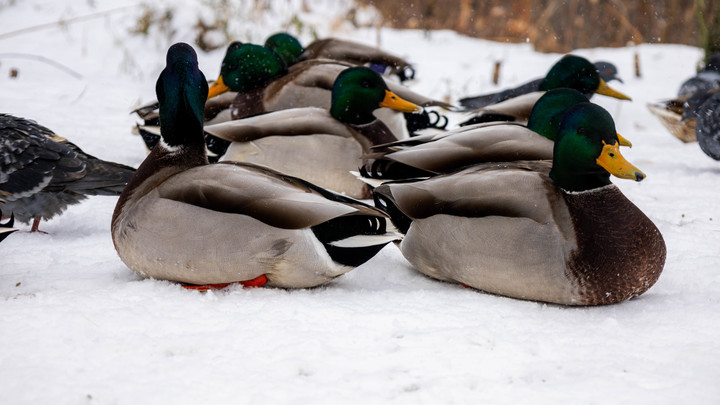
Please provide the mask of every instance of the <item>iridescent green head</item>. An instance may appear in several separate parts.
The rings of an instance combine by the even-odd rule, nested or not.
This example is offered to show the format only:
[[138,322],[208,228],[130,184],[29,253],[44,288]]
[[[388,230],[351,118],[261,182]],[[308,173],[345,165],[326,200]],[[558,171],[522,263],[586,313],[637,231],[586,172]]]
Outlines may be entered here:
[[220,75],[210,88],[208,99],[230,90],[238,92],[245,92],[265,85],[270,81],[285,73],[287,68],[281,58],[271,50],[255,44],[240,44],[232,43],[229,48],[222,63]]
[[565,87],[577,90],[584,94],[596,93],[624,100],[631,100],[629,97],[609,87],[605,81],[601,79],[595,66],[586,59],[575,55],[566,55],[552,67],[538,88],[542,91]]
[[419,106],[402,99],[390,91],[382,77],[374,71],[366,67],[352,67],[341,72],[336,79],[333,86],[330,112],[333,117],[344,123],[356,125],[368,124],[376,119],[372,112],[381,107],[386,107],[403,112],[416,112],[422,110]]
[[276,33],[267,38],[264,46],[279,55],[280,57],[288,67],[294,64],[298,58],[304,51],[304,49],[300,42],[292,35],[285,33]]
[[614,122],[610,114],[601,107],[591,103],[582,103],[568,109],[560,123],[554,147],[553,165],[550,176],[556,185],[567,191],[582,191],[589,190],[610,184],[609,174],[613,174],[617,177],[639,181],[644,180],[645,174],[628,162],[620,153],[619,149],[620,145]]
[[207,80],[198,67],[197,55],[190,45],[183,43],[177,43],[170,47],[167,54],[165,69],[161,73],[156,84],[156,92],[159,104],[160,125],[162,138],[167,145],[176,146],[195,144],[204,145],[203,126],[205,102],[207,98],[208,88]]
[[575,105],[588,102],[588,99],[583,94],[576,90],[568,88],[560,88],[547,91],[534,105],[526,127],[551,140],[555,139],[560,122],[563,117],[566,110]]

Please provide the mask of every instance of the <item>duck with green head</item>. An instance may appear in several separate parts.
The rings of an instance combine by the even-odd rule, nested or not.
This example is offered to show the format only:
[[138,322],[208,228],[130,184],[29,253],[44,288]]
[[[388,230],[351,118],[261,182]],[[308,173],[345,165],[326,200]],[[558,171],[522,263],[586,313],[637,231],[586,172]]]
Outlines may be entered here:
[[610,175],[638,181],[646,178],[643,173],[625,160],[619,151],[619,142],[612,118],[600,107],[587,102],[569,108],[560,124],[552,161],[529,161],[481,164],[453,173],[419,181],[386,183],[375,189],[375,204],[388,211],[399,230],[406,234],[399,246],[403,254],[417,270],[431,277],[510,297],[568,305],[598,305],[615,303],[642,294],[656,282],[663,268],[666,255],[665,243],[657,227],[610,182]]
[[567,87],[577,90],[584,94],[589,98],[595,93],[623,100],[631,100],[628,96],[613,89],[601,78],[596,67],[585,58],[573,55],[566,55],[553,66],[544,78],[537,79],[515,88],[489,94],[461,99],[459,103],[467,109],[492,108],[495,104],[518,97],[528,95],[534,92],[542,92],[557,88]]
[[287,288],[305,288],[323,284],[370,259],[385,245],[396,238],[382,212],[368,205],[323,189],[300,179],[258,165],[234,162],[208,164],[203,133],[203,108],[209,85],[198,68],[196,53],[188,44],[174,44],[168,51],[167,65],[158,79],[156,90],[160,106],[162,139],[143,162],[118,200],[112,219],[111,229],[113,242],[120,257],[126,265],[142,277],[176,281],[209,288],[236,282],[253,286],[265,285]]
[[[232,91],[235,96],[223,111],[213,110],[212,114],[220,118],[213,119],[212,123],[217,123],[222,119],[239,119],[267,112],[300,107],[316,107],[329,109],[332,98],[332,87],[338,75],[347,68],[357,66],[352,63],[326,59],[309,59],[294,64],[288,68],[287,72],[277,77],[269,75],[269,82],[255,81],[262,84],[251,89],[244,85],[247,81],[239,78],[245,75],[240,69],[231,70],[231,68],[242,65],[243,58],[239,52],[228,52],[223,62],[224,67],[219,78],[211,87],[209,102],[223,93]],[[452,105],[417,94],[401,84],[387,82],[389,89],[403,98],[422,107],[439,107],[454,109]],[[380,118],[395,133],[405,138],[408,134],[406,116],[395,112],[379,112]],[[260,60],[268,59],[268,62],[255,62],[260,66],[280,64],[285,65],[280,56],[266,47],[255,47],[247,50],[252,52],[252,58]],[[430,119],[428,125],[437,124]],[[280,55],[287,54],[279,49]],[[227,79],[231,76],[235,79]]]
[[209,87],[208,100],[231,89],[236,92],[247,92],[264,86],[273,80],[287,73],[287,67],[281,57],[271,50],[263,46],[247,43],[239,43],[235,42],[229,46],[221,66],[221,70],[217,80]]
[[265,165],[280,171],[294,175],[326,188],[357,198],[369,198],[369,188],[350,173],[361,165],[361,157],[374,145],[397,141],[396,137],[383,122],[376,118],[374,112],[383,107],[402,112],[420,112],[420,107],[401,98],[392,92],[379,74],[366,67],[354,67],[347,69],[338,75],[332,90],[332,101],[329,109],[310,107],[282,110],[209,126],[204,129],[209,134],[232,143],[220,160],[246,161]]
[[273,50],[284,60],[287,66],[306,60],[317,59],[331,59],[358,65],[367,65],[380,73],[385,73],[397,75],[401,82],[415,77],[415,71],[411,64],[404,59],[376,48],[359,43],[335,38],[328,38],[313,41],[307,48],[303,47],[296,37],[282,31],[268,37],[264,46]]
[[[288,66],[289,55],[296,53],[297,48],[285,44],[300,43],[290,36],[280,35],[278,40],[272,40],[265,46],[236,42],[229,45],[222,63],[220,75],[211,85],[204,112],[205,124],[213,124],[283,109],[306,107],[330,108],[332,86],[340,72],[357,64],[338,60],[322,59],[307,59]],[[410,119],[418,114],[406,115],[388,110],[378,112],[379,117],[396,134],[404,138],[421,128],[443,128],[448,121],[435,112],[423,114],[422,119]],[[149,150],[159,141],[157,101],[152,101],[134,110],[145,122],[137,128]],[[439,107],[450,109],[456,108],[447,103],[420,95],[399,84],[390,82],[388,86],[394,93],[407,100],[424,107]],[[215,156],[225,145],[212,137],[208,137],[208,148]]]
[[[552,159],[555,137],[561,120],[568,109],[575,105],[588,102],[587,98],[576,90],[564,88],[547,91],[535,104],[526,127],[516,123],[486,123],[463,127],[440,134],[430,134],[375,147],[372,154],[367,156],[360,172],[366,179],[383,180],[433,176],[439,174],[448,173],[468,166],[486,162],[497,162]],[[631,146],[630,142],[619,136],[620,146]]]

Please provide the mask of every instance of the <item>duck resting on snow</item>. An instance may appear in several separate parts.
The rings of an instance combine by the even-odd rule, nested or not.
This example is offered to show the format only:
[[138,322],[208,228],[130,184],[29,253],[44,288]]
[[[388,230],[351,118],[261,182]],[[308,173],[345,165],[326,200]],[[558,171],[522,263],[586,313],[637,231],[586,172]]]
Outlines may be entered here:
[[284,32],[280,32],[272,35],[266,39],[264,46],[272,50],[281,57],[287,66],[306,60],[315,59],[331,59],[349,63],[360,66],[367,65],[380,73],[387,73],[396,76],[402,82],[415,77],[415,71],[412,65],[404,59],[379,49],[356,42],[332,38],[319,39],[314,41],[304,48],[296,37]]
[[[279,110],[307,107],[330,109],[334,82],[341,72],[356,65],[351,63],[326,59],[310,59],[294,64],[288,69],[280,57],[267,47],[251,44],[235,43],[229,47],[222,63],[220,75],[211,85],[204,112],[205,123],[210,125]],[[448,121],[436,113],[404,114],[388,110],[378,112],[378,116],[397,136],[404,137],[420,129],[429,128],[444,128]],[[138,129],[149,150],[160,140],[156,127],[158,123],[157,102],[153,101],[135,110],[146,123]],[[387,82],[389,89],[400,97],[423,107],[440,107],[453,110],[452,105],[420,95],[400,84]],[[221,155],[228,144],[209,135],[207,142],[211,157]]]
[[[269,53],[265,47],[243,46],[227,53],[223,61],[220,74],[210,87],[209,100],[228,92],[232,92],[237,94],[224,110],[215,111],[216,115],[207,122],[216,123],[230,119],[237,119],[277,110],[302,107],[330,108],[332,89],[337,76],[346,69],[357,65],[343,61],[324,59],[309,59],[292,65],[285,73],[277,75],[273,72],[272,77],[265,81],[248,79],[268,71],[263,67],[269,64],[276,66],[278,55]],[[387,81],[387,85],[392,92],[413,103],[425,107],[440,107],[448,109],[455,108],[450,104],[423,96],[398,83]],[[400,134],[407,131],[405,117],[401,114],[394,113],[387,116],[379,116],[391,129],[395,133]],[[280,64],[277,69],[281,70],[284,64]],[[260,67],[264,68],[258,72]]]
[[[527,118],[532,107],[537,100],[545,91],[556,88],[571,88],[579,91],[589,98],[595,93],[623,100],[631,100],[631,98],[607,85],[598,72],[597,67],[584,58],[576,55],[566,55],[551,67],[545,77],[533,80],[518,87],[484,95],[462,98],[459,103],[468,110],[473,110],[474,117],[464,123],[465,125],[484,122],[491,120],[514,120],[514,117]],[[512,107],[510,111],[503,111],[501,102],[509,103]],[[503,114],[509,115],[509,118],[496,117]]]
[[[374,180],[404,179],[416,177],[427,177],[450,172],[472,165],[488,162],[499,162],[525,160],[551,160],[553,155],[553,147],[559,125],[567,109],[575,105],[588,102],[587,98],[578,91],[566,87],[547,91],[535,104],[526,126],[515,123],[495,122],[466,126],[438,134],[423,135],[375,147],[371,153],[365,157],[360,173],[368,183],[378,183]],[[629,141],[619,136],[620,146],[632,146]]]
[[398,229],[406,235],[399,245],[402,253],[417,270],[431,277],[510,297],[568,305],[596,305],[616,303],[644,293],[656,282],[662,271],[666,256],[666,245],[657,227],[610,182],[609,175],[639,181],[646,176],[625,160],[619,152],[619,141],[611,116],[598,105],[583,103],[570,108],[565,114],[558,130],[552,161],[526,161],[478,164],[460,171],[423,180],[387,182],[374,189],[376,205],[388,211]]
[[124,263],[141,276],[199,285],[221,285],[238,282],[248,285],[262,285],[290,288],[303,288],[321,285],[367,261],[385,245],[399,236],[390,229],[386,215],[378,209],[265,167],[248,163],[228,162],[208,164],[203,133],[203,106],[207,96],[207,81],[198,68],[196,52],[187,44],[178,43],[168,49],[166,66],[155,85],[159,102],[162,139],[143,162],[119,199],[114,212],[111,227],[114,246]]
[[313,107],[287,109],[204,127],[206,133],[232,143],[219,159],[261,164],[355,198],[370,198],[370,192],[368,186],[350,173],[362,165],[362,156],[370,151],[371,146],[391,142],[398,139],[383,122],[376,118],[373,112],[382,107],[408,113],[421,111],[420,107],[401,98],[391,92],[381,76],[367,67],[358,66],[346,69],[339,74],[333,86],[330,110]]

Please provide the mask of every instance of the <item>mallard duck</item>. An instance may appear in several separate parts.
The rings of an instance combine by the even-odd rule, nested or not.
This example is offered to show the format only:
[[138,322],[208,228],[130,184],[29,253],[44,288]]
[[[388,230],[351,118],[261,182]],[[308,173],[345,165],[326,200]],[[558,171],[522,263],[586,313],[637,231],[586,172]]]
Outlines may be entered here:
[[[211,94],[205,105],[204,118],[206,122],[220,122],[232,119],[230,115],[230,106],[236,97],[238,92],[247,92],[265,86],[273,80],[287,73],[287,67],[279,55],[270,49],[259,45],[234,41],[228,47],[222,62],[219,76],[211,88]],[[155,126],[159,125],[158,101],[154,100],[133,110],[143,120],[145,126]],[[153,144],[159,142],[159,135],[150,139]],[[229,90],[231,87],[234,91],[219,97],[223,93]]]
[[85,199],[87,195],[100,195],[119,196],[136,169],[127,166],[102,160],[85,153],[78,147],[47,128],[29,120],[5,114],[0,114],[0,163],[0,197],[5,201],[2,206],[13,213],[18,220],[25,223],[33,221],[31,231],[37,231],[41,218],[50,219],[64,211],[68,205],[76,204]]
[[263,164],[279,171],[297,176],[320,186],[357,198],[369,198],[370,194],[367,186],[350,173],[361,165],[361,157],[374,145],[388,143],[398,139],[383,122],[376,118],[374,111],[384,107],[403,112],[420,112],[420,107],[404,100],[389,90],[387,84],[379,74],[369,68],[357,66],[343,70],[337,77],[333,86],[330,110],[313,107],[287,109],[205,127],[205,132],[221,139],[232,142],[220,160],[242,161]]
[[711,95],[720,91],[720,54],[715,54],[710,57],[705,67],[692,77],[682,83],[675,98],[648,103],[647,107],[660,121],[672,135],[686,143],[697,141],[696,132],[696,124],[697,112],[701,104],[707,100]]
[[[460,126],[464,126],[490,122],[514,122],[522,124],[526,123],[530,113],[537,100],[546,92],[542,91],[532,91],[487,106],[473,111],[471,118],[459,124]],[[623,82],[617,75],[617,69],[613,63],[602,61],[594,62],[594,65],[598,70],[599,77],[607,83],[613,80]]]
[[[0,223],[0,242],[2,241],[14,232],[18,231],[18,228],[13,228],[14,224],[14,215],[12,215],[6,223]],[[0,209],[0,217],[2,217],[2,212]],[[2,200],[0,200],[0,203],[5,202]]]
[[[273,50],[284,60],[287,66],[306,60],[317,59],[329,59],[357,65],[365,65],[382,74],[396,75],[401,82],[415,78],[415,71],[411,64],[405,60],[376,48],[351,41],[329,38],[313,41],[307,48],[303,48],[299,41],[293,36],[286,33],[276,33],[267,38],[264,46]],[[430,128],[437,129],[445,129],[448,123],[448,118],[435,111],[424,111],[418,114],[404,114],[405,124],[408,134],[412,136],[421,130]],[[417,98],[413,100],[420,102]],[[443,107],[450,107],[448,104]]]
[[[266,112],[302,107],[330,108],[332,85],[341,71],[356,66],[350,63],[325,59],[312,59],[297,63],[291,66],[286,74],[262,86],[248,90],[244,83],[242,70],[233,67],[241,65],[242,61],[250,57],[241,57],[241,51],[237,50],[227,54],[219,77],[210,87],[209,99],[228,91],[238,92],[229,107],[231,119],[238,119]],[[422,107],[438,107],[453,109],[452,105],[438,100],[434,100],[416,93],[406,87],[389,81],[387,84],[391,91],[403,98]],[[407,127],[403,114],[392,113],[387,116],[379,116],[396,134],[407,134]],[[251,57],[259,59],[270,58],[263,53],[258,52]],[[217,118],[211,123],[218,123]]]
[[[277,54],[264,47],[250,44],[239,44],[229,47],[222,64],[221,72],[217,79],[210,87],[209,98],[206,103],[204,117],[208,125],[284,109],[306,107],[330,108],[332,86],[340,72],[355,65],[349,63],[324,59],[314,59],[297,63],[285,71],[285,65]],[[448,122],[437,114],[425,112],[416,119],[416,114],[407,116],[388,110],[378,112],[379,117],[396,134],[406,138],[409,132],[428,127],[443,128]],[[135,110],[145,121],[145,125],[137,129],[150,150],[157,143],[160,137],[156,127],[158,123],[157,102],[153,101]],[[424,107],[436,106],[453,110],[453,105],[422,96],[399,84],[389,82],[388,87],[396,94],[409,101]],[[228,145],[211,136],[207,138],[209,150],[216,156]]]
[[696,117],[689,111],[685,112],[685,106],[690,96],[685,96],[679,98],[664,100],[655,102],[647,103],[647,107],[652,114],[655,115],[671,134],[683,142],[688,143],[697,141],[695,133]]
[[304,49],[301,44],[293,35],[282,32],[269,36],[264,45],[278,54],[288,66],[305,60],[316,59],[330,59],[360,65],[368,65],[380,73],[386,73],[396,75],[401,82],[415,78],[415,71],[412,65],[404,59],[376,48],[352,41],[342,40],[335,38],[330,38],[315,40]]
[[623,100],[632,100],[627,96],[613,89],[599,76],[597,68],[585,58],[573,55],[566,55],[557,62],[543,78],[537,79],[515,88],[489,94],[461,99],[460,104],[468,109],[474,109],[483,108],[502,101],[525,94],[537,91],[545,91],[555,88],[568,87],[579,91],[589,97],[595,93]]
[[187,44],[179,43],[170,47],[167,54],[167,64],[157,81],[156,90],[159,102],[162,139],[143,162],[119,199],[113,215],[111,227],[113,242],[120,257],[127,266],[141,276],[199,285],[222,285],[233,282],[291,288],[313,287],[325,283],[370,259],[385,245],[398,237],[388,226],[386,214],[372,206],[338,195],[307,182],[258,165],[234,162],[208,164],[203,133],[203,108],[208,89],[204,75],[199,70],[195,51]]
[[[587,98],[576,90],[565,88],[551,90],[543,94],[534,106],[528,121],[527,127],[516,123],[489,123],[463,127],[440,134],[414,137],[373,148],[375,152],[368,155],[360,172],[366,178],[387,180],[432,176],[453,171],[467,166],[485,162],[499,162],[523,160],[551,160],[553,155],[553,146],[558,127],[566,110],[575,105],[588,102]],[[620,146],[632,146],[629,141],[619,136]]]
[[609,175],[640,181],[646,176],[622,157],[614,124],[610,115],[598,105],[583,103],[568,109],[559,127],[552,161],[529,161],[481,164],[456,172],[419,181],[388,182],[375,189],[376,205],[388,211],[399,230],[406,234],[400,245],[401,252],[417,270],[431,277],[510,297],[568,305],[595,305],[616,303],[643,293],[656,282],[664,266],[666,251],[664,240],[656,226],[610,182]]

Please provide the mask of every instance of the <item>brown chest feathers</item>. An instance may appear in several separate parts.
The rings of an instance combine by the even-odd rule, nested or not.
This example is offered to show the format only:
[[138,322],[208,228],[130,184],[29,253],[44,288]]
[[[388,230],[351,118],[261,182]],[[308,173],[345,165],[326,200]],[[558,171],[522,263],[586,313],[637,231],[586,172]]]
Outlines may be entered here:
[[651,287],[658,279],[663,269],[666,257],[666,248],[662,235],[652,221],[648,218],[613,185],[601,189],[582,193],[566,193],[565,199],[570,211],[577,238],[577,247],[568,260],[569,278],[578,280],[581,295],[585,298],[584,303],[588,305],[598,305],[616,303],[641,294]]

